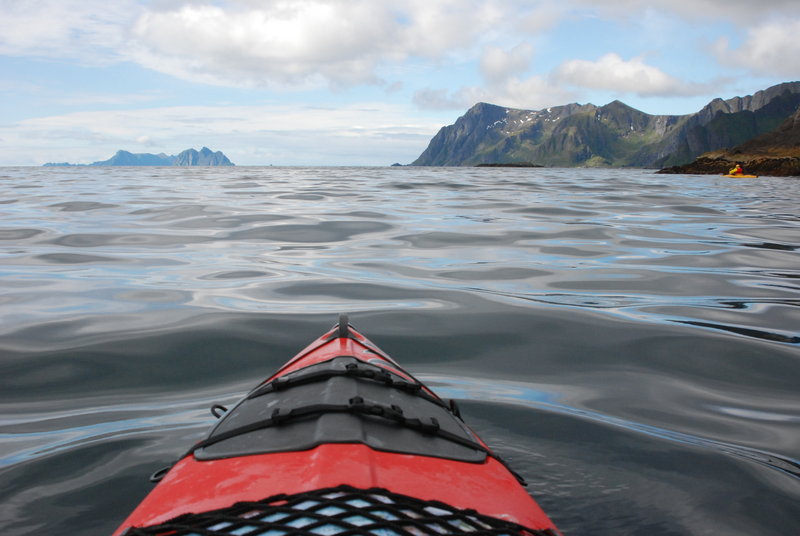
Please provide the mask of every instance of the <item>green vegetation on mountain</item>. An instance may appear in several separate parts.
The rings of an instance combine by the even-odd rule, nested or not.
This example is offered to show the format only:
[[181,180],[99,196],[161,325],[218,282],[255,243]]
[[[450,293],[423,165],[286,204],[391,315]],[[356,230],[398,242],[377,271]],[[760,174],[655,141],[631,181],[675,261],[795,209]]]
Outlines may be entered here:
[[706,151],[732,146],[775,128],[800,106],[800,82],[790,82],[769,88],[753,95],[726,100],[716,99],[696,113],[685,115],[649,115],[616,100],[604,106],[572,104],[535,111],[506,108],[486,103],[478,103],[452,125],[443,127],[430,142],[429,146],[412,165],[441,166],[457,166],[495,163],[500,164],[523,161],[548,166],[646,167],[656,168],[687,163]]

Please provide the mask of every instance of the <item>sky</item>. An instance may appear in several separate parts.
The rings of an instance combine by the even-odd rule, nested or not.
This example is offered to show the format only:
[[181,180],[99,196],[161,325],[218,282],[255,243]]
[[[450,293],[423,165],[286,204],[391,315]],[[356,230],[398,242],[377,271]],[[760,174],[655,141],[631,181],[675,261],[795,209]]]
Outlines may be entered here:
[[117,151],[176,154],[187,148],[222,150],[236,165],[405,165],[418,157],[441,127],[453,123],[477,102],[534,110],[575,102],[602,105],[617,99],[648,114],[686,114],[696,112],[713,99],[748,95],[782,82],[800,80],[800,0],[369,0],[0,0],[0,166],[37,166],[47,162],[89,163],[110,158]]

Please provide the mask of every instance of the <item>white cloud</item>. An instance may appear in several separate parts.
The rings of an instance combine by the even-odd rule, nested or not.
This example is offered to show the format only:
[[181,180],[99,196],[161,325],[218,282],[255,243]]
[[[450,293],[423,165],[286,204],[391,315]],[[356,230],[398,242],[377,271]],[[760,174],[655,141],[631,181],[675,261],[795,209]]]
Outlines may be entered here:
[[84,63],[107,63],[120,60],[127,27],[136,17],[139,11],[135,0],[0,0],[0,55],[39,56],[76,59]]
[[442,110],[449,109],[464,110],[479,102],[487,102],[503,106],[522,109],[539,109],[570,102],[575,100],[575,94],[571,91],[553,84],[548,79],[538,76],[523,78],[510,76],[486,87],[472,86],[467,86],[451,92],[445,89],[434,89],[430,88],[419,91],[414,95],[414,104],[423,109]]
[[85,63],[108,63],[129,60],[158,71],[189,80],[220,85],[270,87],[346,86],[384,83],[375,73],[382,64],[399,64],[410,58],[438,61],[452,55],[469,54],[503,31],[511,14],[520,9],[513,0],[398,0],[378,3],[373,0],[283,0],[271,2],[248,0],[195,0],[150,2],[131,0],[0,0],[0,55],[78,59]]
[[485,40],[491,40],[502,33],[515,9],[519,12],[527,10],[522,5],[515,6],[516,2],[505,0],[397,0],[385,3],[395,15],[405,22],[401,25],[400,38],[392,47],[397,47],[405,55],[436,59],[464,50],[471,50]]
[[724,38],[719,40],[715,46],[719,57],[724,62],[733,66],[746,67],[755,73],[787,77],[795,81],[800,75],[800,20],[789,20],[785,21],[765,23],[748,29],[746,39],[738,49],[731,49],[728,40]]
[[576,101],[576,95],[572,91],[554,83],[550,79],[540,76],[534,76],[526,78],[510,77],[502,86],[494,88],[496,103],[506,106],[524,109],[540,109]]
[[565,0],[562,2],[545,1],[538,4],[529,2],[518,6],[513,6],[512,11],[513,28],[529,36],[536,35],[551,29],[569,15],[570,7],[569,2]]
[[786,17],[800,13],[800,3],[795,0],[765,0],[761,1],[747,0],[570,0],[573,5],[587,5],[596,10],[608,13],[615,18],[622,18],[637,17],[641,11],[656,10],[667,13],[674,13],[686,19],[700,20],[712,17],[716,20],[723,19],[732,20],[740,24],[748,24],[755,20],[761,20],[774,16]]
[[152,69],[192,80],[226,85],[307,87],[328,84],[339,86],[384,83],[375,73],[378,66],[414,58],[437,60],[472,46],[501,21],[506,13],[499,0],[400,0],[393,2],[377,2],[371,0],[285,0],[280,2],[261,3],[231,1],[217,5],[187,2],[174,9],[162,10],[151,9],[141,15],[131,31],[134,39],[130,54],[135,60]]
[[368,2],[355,2],[345,8],[321,1],[267,3],[263,8],[222,8],[217,6],[186,4],[174,11],[148,11],[138,20],[133,30],[137,45],[132,51],[133,57],[145,66],[185,78],[234,85],[263,85],[276,84],[303,85],[323,77],[335,83],[352,84],[377,82],[372,72],[377,57],[369,46],[372,41],[381,46],[379,30],[385,23],[386,13],[381,13]]
[[136,140],[137,143],[146,147],[157,147],[159,144],[153,140],[150,136],[146,135],[145,135],[138,137]]
[[464,87],[454,91],[438,88],[425,88],[414,93],[413,100],[414,104],[421,109],[428,110],[463,110],[481,101],[489,100],[489,94],[483,89],[476,86]]
[[580,60],[569,60],[560,65],[553,73],[553,77],[557,82],[585,88],[635,94],[641,96],[686,96],[706,93],[709,89],[706,85],[686,83],[668,75],[658,68],[646,64],[640,56],[626,61],[616,53],[607,53],[596,61]]
[[507,80],[510,76],[517,76],[528,70],[531,61],[533,57],[533,47],[528,43],[522,43],[512,48],[509,52],[504,50],[499,47],[493,46],[486,49],[480,63],[481,72],[486,80],[490,82],[503,81]]
[[[418,59],[435,64],[473,61],[483,52],[480,69],[490,84],[522,76],[533,52],[531,48],[509,48],[511,43],[535,42],[538,36],[572,17],[594,14],[612,21],[641,21],[642,12],[656,18],[661,14],[676,14],[699,22],[712,16],[717,20],[733,21],[738,26],[762,24],[749,30],[748,46],[733,52],[725,48],[725,58],[755,66],[762,60],[771,72],[797,72],[792,56],[782,66],[778,50],[781,46],[798,57],[791,35],[796,33],[800,4],[797,0],[648,0],[565,0],[559,2],[520,0],[395,0],[389,3],[372,0],[193,0],[149,2],[142,0],[0,0],[0,54],[68,58],[94,64],[132,60],[157,71],[197,82],[220,85],[276,88],[343,87],[368,84],[394,84],[397,80],[381,80],[405,62]],[[663,83],[664,74],[638,68],[656,84]],[[643,94],[658,94],[658,89],[646,89]]]
[[508,49],[493,46],[485,47],[480,62],[480,70],[485,83],[481,86],[465,86],[453,91],[429,88],[416,92],[413,99],[416,105],[424,109],[464,109],[482,101],[505,106],[524,109],[541,108],[553,105],[562,104],[573,97],[572,93],[551,83],[548,79],[536,75],[525,77],[534,55],[533,45],[524,41]]

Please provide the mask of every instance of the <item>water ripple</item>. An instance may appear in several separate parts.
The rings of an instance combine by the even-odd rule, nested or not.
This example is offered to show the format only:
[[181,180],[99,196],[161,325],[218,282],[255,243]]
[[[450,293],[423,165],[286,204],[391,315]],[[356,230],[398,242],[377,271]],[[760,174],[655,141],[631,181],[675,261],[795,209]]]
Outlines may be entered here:
[[[461,399],[486,436],[526,471],[538,498],[569,533],[586,533],[586,519],[592,520],[592,534],[785,534],[785,526],[800,526],[797,439],[800,363],[800,180],[772,178],[736,184],[718,177],[660,176],[644,170],[429,168],[75,168],[4,168],[0,173],[0,456],[0,517],[16,525],[13,534],[110,532],[146,490],[146,475],[178,455],[208,424],[205,406],[215,392],[225,399],[284,362],[343,311],[410,370],[422,372],[449,395]],[[86,526],[86,503],[100,513]],[[758,496],[760,508],[740,508]]]
[[[589,420],[675,443],[695,446],[752,461],[782,472],[800,480],[800,460],[775,453],[660,427],[627,420],[587,409],[575,407],[559,402],[560,394],[545,386],[538,388],[519,382],[477,379],[463,377],[453,378],[425,374],[420,376],[421,380],[432,386],[440,395],[462,401],[471,400],[482,402],[498,402],[543,410],[548,412],[564,414],[571,417]],[[779,420],[783,422],[800,422],[800,415],[779,415],[721,408],[717,407],[718,411],[759,420]]]

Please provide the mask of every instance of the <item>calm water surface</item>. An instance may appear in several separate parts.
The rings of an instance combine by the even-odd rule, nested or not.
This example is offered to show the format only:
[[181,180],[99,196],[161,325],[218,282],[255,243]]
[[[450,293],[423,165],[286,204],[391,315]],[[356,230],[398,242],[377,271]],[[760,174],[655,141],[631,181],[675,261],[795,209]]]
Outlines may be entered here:
[[602,170],[421,168],[236,168],[0,168],[0,533],[5,534],[110,534],[151,487],[147,477],[199,439],[214,421],[207,408],[214,402],[230,403],[334,323],[338,312],[349,311],[353,324],[441,394],[458,400],[467,421],[530,482],[529,490],[567,535],[793,535],[800,531],[800,181],[791,178],[731,179],[709,176],[661,176],[643,171]]

